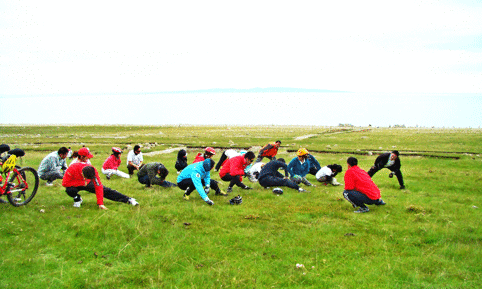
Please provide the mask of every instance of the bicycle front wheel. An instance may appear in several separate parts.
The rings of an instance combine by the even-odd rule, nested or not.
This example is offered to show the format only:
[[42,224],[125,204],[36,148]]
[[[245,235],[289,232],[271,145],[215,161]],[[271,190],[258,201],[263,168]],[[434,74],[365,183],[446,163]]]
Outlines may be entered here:
[[36,193],[38,189],[39,183],[39,178],[36,170],[30,167],[24,167],[19,170],[14,172],[10,178],[9,182],[13,184],[12,186],[7,194],[7,199],[12,205],[17,207],[28,204],[32,200]]

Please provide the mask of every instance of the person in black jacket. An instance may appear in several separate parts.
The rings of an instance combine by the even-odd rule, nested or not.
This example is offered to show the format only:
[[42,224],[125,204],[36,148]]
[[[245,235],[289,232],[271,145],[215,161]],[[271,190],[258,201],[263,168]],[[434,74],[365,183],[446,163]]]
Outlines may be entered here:
[[[289,179],[288,169],[284,159],[280,158],[281,159],[273,160],[264,165],[259,174],[258,183],[265,188],[269,187],[282,186],[286,186],[293,189],[297,190],[300,192],[305,192],[307,191],[301,188],[294,182]],[[285,177],[277,170],[281,168],[285,171]]]
[[182,149],[178,152],[177,159],[177,160],[175,164],[175,169],[177,170],[178,174],[188,165],[187,160],[187,154],[186,150]]
[[376,173],[383,168],[389,169],[392,172],[388,175],[391,179],[395,173],[397,178],[400,185],[400,189],[405,189],[405,187],[402,174],[400,169],[401,165],[399,157],[399,152],[395,150],[394,151],[381,154],[376,159],[374,164],[368,172],[369,176],[372,177]]

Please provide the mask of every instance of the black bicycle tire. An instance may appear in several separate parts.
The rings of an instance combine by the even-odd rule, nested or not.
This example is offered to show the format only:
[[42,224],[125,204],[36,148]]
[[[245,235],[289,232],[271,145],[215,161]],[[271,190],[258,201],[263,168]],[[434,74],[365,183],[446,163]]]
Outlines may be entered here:
[[[11,205],[18,207],[23,205],[27,205],[33,198],[36,194],[39,186],[39,178],[38,174],[36,170],[30,167],[24,167],[17,171],[21,172],[20,173],[24,172],[29,171],[33,174],[35,181],[35,183],[33,187],[33,191],[30,194],[27,199],[20,203],[16,202],[14,198],[15,196],[11,193],[7,193],[7,198]],[[11,178],[12,181],[16,176],[16,173],[14,173]],[[29,184],[30,188],[32,184]]]

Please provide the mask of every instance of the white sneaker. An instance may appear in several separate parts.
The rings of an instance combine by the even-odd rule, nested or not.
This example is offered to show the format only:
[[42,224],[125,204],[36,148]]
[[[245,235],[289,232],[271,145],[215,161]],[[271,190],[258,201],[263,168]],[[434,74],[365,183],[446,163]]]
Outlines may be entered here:
[[47,181],[46,186],[53,186],[53,183],[52,182],[48,182]]
[[77,208],[80,208],[83,201],[81,198],[80,201],[75,202],[75,200],[73,206]]
[[133,206],[139,205],[139,203],[133,198],[129,198],[128,203],[129,203]]

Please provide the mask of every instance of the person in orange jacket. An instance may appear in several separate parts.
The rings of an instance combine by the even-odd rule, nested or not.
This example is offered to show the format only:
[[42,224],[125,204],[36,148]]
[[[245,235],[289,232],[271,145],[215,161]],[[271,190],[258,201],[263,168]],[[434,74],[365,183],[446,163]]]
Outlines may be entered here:
[[261,162],[264,157],[265,157],[271,160],[275,159],[275,157],[281,144],[281,142],[282,141],[278,140],[274,143],[270,143],[266,145],[260,150],[257,158],[255,163],[260,162]]

